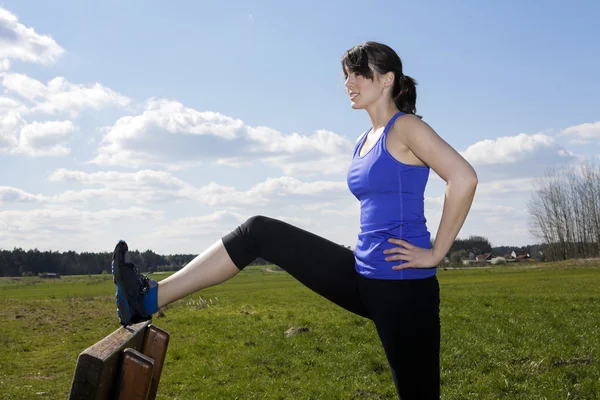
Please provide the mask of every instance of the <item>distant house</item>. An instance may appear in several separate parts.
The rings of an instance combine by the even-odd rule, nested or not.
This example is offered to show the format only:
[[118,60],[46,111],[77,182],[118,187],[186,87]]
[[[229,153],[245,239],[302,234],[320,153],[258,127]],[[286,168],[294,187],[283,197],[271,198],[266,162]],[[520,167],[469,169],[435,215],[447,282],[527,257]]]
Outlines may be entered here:
[[513,250],[509,255],[508,253],[503,256],[508,262],[517,262],[525,259],[529,259],[530,255],[527,253],[522,251],[516,252]]
[[476,262],[485,262],[492,259],[492,253],[483,253],[485,254],[477,255],[476,258]]
[[52,279],[61,278],[60,273],[41,273],[37,275],[41,278],[47,278]]

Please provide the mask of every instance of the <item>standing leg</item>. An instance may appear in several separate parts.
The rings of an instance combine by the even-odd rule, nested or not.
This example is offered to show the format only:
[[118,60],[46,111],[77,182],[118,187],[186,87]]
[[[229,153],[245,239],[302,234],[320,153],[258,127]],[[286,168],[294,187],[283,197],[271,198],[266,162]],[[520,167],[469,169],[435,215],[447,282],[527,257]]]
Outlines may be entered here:
[[366,307],[374,322],[386,355],[399,398],[403,400],[440,400],[440,331],[439,308],[439,285],[436,277],[423,279],[394,281],[361,278],[361,295]]

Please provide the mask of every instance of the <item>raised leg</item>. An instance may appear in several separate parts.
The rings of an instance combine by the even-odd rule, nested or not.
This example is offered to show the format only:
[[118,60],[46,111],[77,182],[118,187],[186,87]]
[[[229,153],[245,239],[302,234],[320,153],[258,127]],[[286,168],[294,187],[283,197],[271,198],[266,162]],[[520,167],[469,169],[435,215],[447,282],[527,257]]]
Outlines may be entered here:
[[358,275],[354,268],[354,256],[352,251],[339,244],[335,243],[282,221],[262,216],[254,216],[198,256],[182,269],[159,283],[158,298],[159,307],[167,304],[203,288],[220,283],[232,277],[258,257],[262,258],[282,268],[310,289],[346,309],[359,315],[367,317],[367,313],[360,300],[358,290]]

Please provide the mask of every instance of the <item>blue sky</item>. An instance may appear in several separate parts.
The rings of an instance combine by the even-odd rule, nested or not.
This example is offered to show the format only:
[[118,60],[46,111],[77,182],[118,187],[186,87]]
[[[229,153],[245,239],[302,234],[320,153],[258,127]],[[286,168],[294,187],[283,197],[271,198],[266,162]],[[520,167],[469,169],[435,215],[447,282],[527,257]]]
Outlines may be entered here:
[[[559,1],[453,2],[317,2],[233,1],[211,2],[106,1],[97,3],[74,1],[48,2],[21,0],[0,3],[0,248],[17,247],[60,250],[109,251],[120,237],[129,241],[131,247],[163,253],[198,253],[252,214],[263,214],[283,219],[340,243],[353,246],[358,229],[358,204],[347,189],[345,177],[355,139],[370,126],[366,112],[352,110],[344,89],[339,60],[346,49],[369,39],[393,46],[404,62],[404,72],[418,80],[417,112],[447,141],[466,157],[479,173],[480,184],[473,206],[460,236],[483,235],[495,245],[525,245],[539,241],[530,232],[526,203],[531,197],[532,182],[548,168],[575,164],[598,155],[600,131],[599,25],[597,21],[600,5],[591,1],[577,1],[568,6]],[[425,200],[429,231],[435,236],[441,215],[444,183],[432,172]]]

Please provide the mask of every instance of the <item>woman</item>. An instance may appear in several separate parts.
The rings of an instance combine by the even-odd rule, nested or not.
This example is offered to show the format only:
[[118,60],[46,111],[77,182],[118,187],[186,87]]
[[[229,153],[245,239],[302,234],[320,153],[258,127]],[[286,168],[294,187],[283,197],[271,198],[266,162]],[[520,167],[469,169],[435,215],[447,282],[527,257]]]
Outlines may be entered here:
[[[471,205],[477,184],[477,176],[472,167],[416,115],[416,95],[415,80],[403,74],[401,60],[391,48],[380,43],[368,42],[349,49],[342,58],[342,68],[346,77],[345,85],[353,108],[366,110],[373,126],[357,141],[347,178],[349,189],[361,203],[361,229],[354,252],[342,246],[283,222],[262,216],[254,216],[199,255],[181,270],[158,283],[143,276],[127,259],[127,244],[121,240],[115,249],[113,272],[117,286],[117,304],[120,321],[123,325],[147,319],[161,307],[199,290],[228,280],[258,257],[280,266],[309,288],[351,312],[373,320],[387,357],[398,396],[402,399],[440,399],[440,344],[439,289],[435,268],[446,255],[464,222]],[[443,213],[433,247],[424,216],[424,191],[431,167],[447,183]]]

